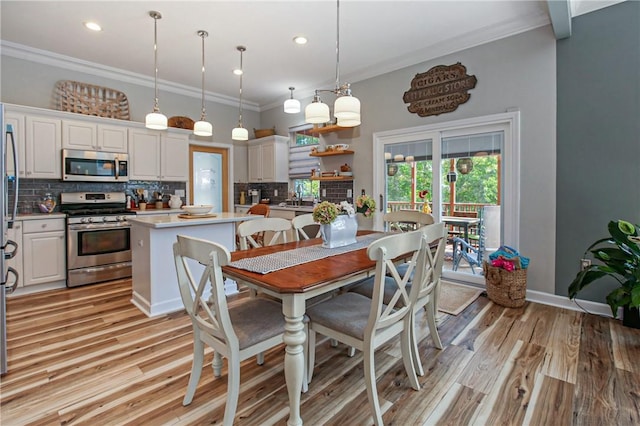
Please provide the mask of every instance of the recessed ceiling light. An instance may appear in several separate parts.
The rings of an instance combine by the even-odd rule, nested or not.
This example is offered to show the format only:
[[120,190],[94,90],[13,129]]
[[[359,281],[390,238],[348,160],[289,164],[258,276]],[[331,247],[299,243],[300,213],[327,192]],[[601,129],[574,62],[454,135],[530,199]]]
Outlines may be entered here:
[[102,31],[102,27],[98,24],[96,22],[88,21],[89,22],[84,22],[84,25],[87,29],[98,32],[98,31]]
[[238,75],[238,76],[243,75],[243,70],[239,69],[234,69],[233,72],[233,74]]
[[307,43],[308,41],[306,37],[302,36],[297,36],[293,38],[293,40],[296,44],[303,45]]

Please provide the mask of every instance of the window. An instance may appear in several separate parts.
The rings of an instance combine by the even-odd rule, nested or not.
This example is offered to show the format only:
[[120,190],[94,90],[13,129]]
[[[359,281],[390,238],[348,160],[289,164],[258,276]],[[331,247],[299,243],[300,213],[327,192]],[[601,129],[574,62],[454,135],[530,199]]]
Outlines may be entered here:
[[316,180],[306,179],[294,179],[292,182],[295,191],[301,193],[301,197],[304,199],[307,198],[319,198],[320,192],[320,181]]

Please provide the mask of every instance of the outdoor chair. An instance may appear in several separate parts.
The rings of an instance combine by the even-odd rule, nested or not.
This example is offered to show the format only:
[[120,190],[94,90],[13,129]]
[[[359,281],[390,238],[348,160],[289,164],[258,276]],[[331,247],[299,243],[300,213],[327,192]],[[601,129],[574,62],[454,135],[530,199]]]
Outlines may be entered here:
[[[220,377],[222,369],[222,356],[228,359],[228,385],[223,424],[228,426],[233,424],[238,401],[240,381],[240,362],[282,344],[285,327],[285,322],[281,305],[270,300],[261,298],[248,298],[230,308],[227,303],[221,267],[230,263],[230,253],[225,247],[216,243],[196,238],[178,235],[173,247],[174,257],[180,293],[185,309],[191,319],[194,337],[194,348],[192,368],[183,404],[188,406],[193,398],[202,372],[204,361],[204,344],[214,349],[213,370],[215,377]],[[202,269],[200,280],[196,281],[191,267],[199,264]],[[209,282],[211,286],[211,296],[209,300],[204,297]],[[303,380],[303,391],[307,391],[306,380]]]
[[[316,333],[338,340],[363,352],[365,381],[369,403],[375,425],[383,425],[377,391],[374,354],[377,349],[396,336],[401,335],[401,349],[404,366],[412,388],[416,390],[421,389],[416,374],[415,346],[413,342],[413,307],[418,299],[420,286],[413,286],[410,293],[407,285],[411,269],[403,276],[397,272],[393,260],[399,257],[411,257],[416,269],[417,278],[420,283],[426,270],[425,263],[429,246],[423,233],[419,231],[382,237],[370,244],[367,250],[368,257],[376,262],[374,289],[372,298],[351,292],[344,293],[308,309],[309,323],[309,347],[308,382],[312,378],[315,356]],[[388,303],[384,303],[384,292],[387,285],[392,287],[393,294]],[[392,277],[387,276],[387,270],[392,271]]]
[[486,257],[486,253],[494,251],[500,246],[500,206],[485,206],[480,210],[478,229],[477,245],[471,244],[471,242],[459,237],[454,238],[453,243],[453,261],[452,270],[457,271],[462,260],[468,263],[473,274],[475,274],[475,267],[482,269],[482,263]]

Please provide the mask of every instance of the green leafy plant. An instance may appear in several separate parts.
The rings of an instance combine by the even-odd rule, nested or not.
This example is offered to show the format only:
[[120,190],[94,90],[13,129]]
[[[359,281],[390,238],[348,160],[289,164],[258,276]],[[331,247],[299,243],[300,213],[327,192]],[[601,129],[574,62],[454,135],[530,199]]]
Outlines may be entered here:
[[601,262],[594,263],[579,272],[569,286],[569,297],[572,299],[576,297],[578,292],[591,283],[603,277],[608,276],[612,277],[618,281],[620,285],[606,296],[607,302],[611,308],[614,318],[617,317],[617,309],[625,306],[640,309],[640,227],[624,220],[609,221],[608,228],[610,237],[599,239],[588,247],[585,252],[584,257],[590,252],[595,261]]

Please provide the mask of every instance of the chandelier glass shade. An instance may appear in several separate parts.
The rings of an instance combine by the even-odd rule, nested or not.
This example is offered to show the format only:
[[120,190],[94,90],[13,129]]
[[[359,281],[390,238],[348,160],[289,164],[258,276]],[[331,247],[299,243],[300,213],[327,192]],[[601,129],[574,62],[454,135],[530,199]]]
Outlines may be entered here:
[[290,99],[287,99],[284,103],[284,111],[285,113],[294,114],[299,113],[301,109],[301,105],[299,100],[293,98],[293,90],[295,90],[295,87],[288,87],[291,92]]
[[208,32],[202,30],[198,30],[197,34],[202,40],[202,66],[201,70],[202,78],[202,90],[201,115],[200,120],[194,123],[193,133],[198,136],[212,136],[213,132],[212,124],[206,121],[205,98],[205,63],[204,40],[208,36]]
[[155,93],[154,102],[154,106],[152,112],[146,115],[145,120],[145,127],[154,130],[163,130],[167,129],[168,120],[166,116],[160,112],[159,108],[157,76],[158,76],[157,54],[157,20],[162,18],[162,15],[156,11],[150,11],[148,15],[154,19],[154,95]]
[[321,101],[321,100],[316,90],[312,103],[306,106],[305,111],[305,120],[307,123],[318,124],[325,123],[330,120],[330,115],[329,106]]
[[239,115],[238,126],[232,130],[232,140],[244,141],[248,140],[248,130],[243,127],[242,118],[242,86],[244,70],[243,69],[243,52],[246,51],[246,47],[242,46],[237,46],[237,49],[240,53],[240,72],[239,76],[240,80],[239,99]]

